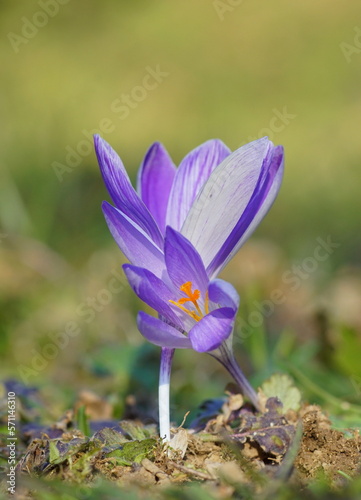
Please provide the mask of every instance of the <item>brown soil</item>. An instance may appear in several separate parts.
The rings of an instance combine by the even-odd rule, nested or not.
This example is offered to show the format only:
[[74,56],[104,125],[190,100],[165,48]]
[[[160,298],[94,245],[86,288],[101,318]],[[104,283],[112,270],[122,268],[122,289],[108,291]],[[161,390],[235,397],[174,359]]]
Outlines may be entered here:
[[318,406],[307,406],[302,411],[303,431],[303,435],[299,452],[295,461],[295,465],[302,477],[306,479],[313,478],[321,474],[325,474],[335,481],[341,477],[340,472],[352,476],[360,469],[360,456],[361,440],[359,434],[355,430],[353,438],[347,439],[342,432],[335,430],[330,427],[330,422]]
[[[248,439],[241,445],[229,441],[225,435],[213,435],[214,442],[210,441],[211,435],[205,433],[195,434],[188,434],[188,445],[184,459],[168,458],[162,449],[158,448],[154,462],[144,459],[140,465],[132,469],[123,467],[112,469],[111,476],[125,481],[140,481],[153,484],[162,484],[177,483],[194,479],[206,481],[218,481],[224,479],[227,484],[238,483],[250,483],[262,471],[269,475],[277,477],[285,466],[287,475],[295,474],[301,482],[306,484],[309,480],[323,475],[335,485],[344,479],[339,471],[351,477],[360,472],[361,460],[361,439],[356,431],[352,438],[346,438],[342,432],[332,429],[330,421],[322,412],[320,407],[313,405],[306,405],[299,413],[303,426],[302,436],[294,464],[285,464],[287,452],[281,457],[276,454],[265,452],[253,439]],[[296,424],[296,414],[289,412],[289,422]]]
[[[306,405],[297,412],[290,410],[284,414],[280,410],[280,402],[275,397],[267,400],[264,414],[256,414],[236,396],[230,396],[228,402],[224,404],[221,413],[209,420],[200,432],[178,429],[183,452],[167,451],[161,443],[155,439],[151,452],[126,465],[104,451],[109,443],[94,445],[94,437],[89,441],[78,431],[64,431],[55,441],[63,450],[68,443],[72,447],[70,463],[66,460],[51,463],[49,448],[49,432],[32,439],[18,466],[22,473],[40,476],[60,477],[65,480],[77,481],[79,472],[88,483],[101,475],[122,485],[135,484],[139,486],[166,485],[196,480],[223,488],[228,496],[235,484],[263,484],[266,477],[284,480],[293,477],[302,485],[323,474],[332,484],[336,485],[347,476],[353,476],[360,471],[360,437],[356,431],[350,439],[339,431],[332,429],[329,421],[318,406]],[[123,421],[117,424],[123,429],[143,428],[140,422]],[[87,469],[86,478],[82,470],[82,466]],[[123,437],[119,431],[111,431]],[[67,423],[72,422],[68,415]],[[53,427],[59,429],[59,423]]]

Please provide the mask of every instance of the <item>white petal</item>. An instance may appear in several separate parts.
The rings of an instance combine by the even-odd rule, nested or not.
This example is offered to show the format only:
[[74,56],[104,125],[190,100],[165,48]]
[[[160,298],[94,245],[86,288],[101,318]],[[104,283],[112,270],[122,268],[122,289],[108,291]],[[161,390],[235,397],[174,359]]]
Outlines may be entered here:
[[196,199],[182,227],[181,232],[195,247],[201,256],[206,268],[211,262],[239,219],[246,207],[255,189],[262,167],[263,161],[272,143],[266,137],[242,146],[223,161],[213,172]]
[[283,161],[274,178],[272,185],[267,195],[257,213],[237,244],[234,248],[229,254],[227,258],[218,268],[212,269],[211,276],[216,276],[226,265],[233,257],[238,251],[241,247],[252,234],[265,216],[271,207],[274,202],[280,188],[282,181],[284,169],[284,164]]

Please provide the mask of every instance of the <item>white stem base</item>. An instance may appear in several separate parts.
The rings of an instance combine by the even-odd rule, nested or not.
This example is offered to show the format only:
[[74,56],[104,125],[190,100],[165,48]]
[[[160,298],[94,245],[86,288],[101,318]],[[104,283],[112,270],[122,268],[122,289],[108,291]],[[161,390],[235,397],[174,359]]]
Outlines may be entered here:
[[162,348],[160,366],[159,389],[159,418],[160,436],[165,442],[169,442],[171,438],[170,431],[170,411],[169,407],[170,393],[170,379],[172,360],[174,353],[174,349],[166,348]]

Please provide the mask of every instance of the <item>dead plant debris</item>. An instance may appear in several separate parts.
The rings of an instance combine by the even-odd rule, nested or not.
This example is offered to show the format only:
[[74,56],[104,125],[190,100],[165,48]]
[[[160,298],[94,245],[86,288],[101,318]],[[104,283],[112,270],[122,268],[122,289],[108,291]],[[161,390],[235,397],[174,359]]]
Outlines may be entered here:
[[[255,484],[255,477],[260,485],[265,477],[279,478],[292,476],[301,484],[306,484],[321,473],[336,485],[342,476],[353,477],[360,469],[360,437],[356,431],[352,437],[347,437],[341,432],[332,428],[330,422],[319,406],[305,405],[295,408],[289,401],[286,410],[278,396],[261,396],[263,412],[256,412],[252,406],[244,402],[241,395],[231,390],[220,405],[220,400],[202,405],[199,415],[190,425],[189,429],[179,428],[174,430],[178,450],[168,450],[158,437],[155,424],[145,425],[139,420],[112,421],[108,408],[105,420],[89,421],[89,436],[78,428],[79,422],[74,411],[70,410],[52,425],[44,426],[38,423],[18,421],[18,459],[17,470],[20,476],[56,478],[77,483],[91,484],[100,477],[125,485],[130,484],[149,486],[161,485],[166,486],[194,481],[218,485],[228,492],[237,484],[248,485]],[[1,440],[1,456],[6,459],[6,439],[4,434]],[[93,406],[96,399],[87,394],[87,399]]]

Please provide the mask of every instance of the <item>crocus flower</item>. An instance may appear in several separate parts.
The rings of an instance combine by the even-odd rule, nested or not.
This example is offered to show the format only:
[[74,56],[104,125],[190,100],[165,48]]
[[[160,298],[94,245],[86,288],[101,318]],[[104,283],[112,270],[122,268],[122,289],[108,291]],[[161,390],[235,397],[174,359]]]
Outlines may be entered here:
[[216,349],[231,333],[239,302],[238,294],[231,284],[219,279],[209,280],[200,256],[191,243],[178,232],[168,227],[166,233],[164,249],[166,269],[162,280],[149,270],[126,263],[123,268],[131,286],[138,297],[158,312],[160,318],[153,317],[141,311],[138,316],[138,326],[142,334],[151,342],[162,347],[179,348],[192,348],[199,352],[207,352]]
[[[191,348],[199,352],[208,352],[218,359],[234,374],[236,364],[226,344],[232,333],[240,298],[231,284],[219,279],[209,280],[202,259],[191,243],[178,232],[168,226],[166,230],[164,247],[165,269],[162,279],[146,269],[126,263],[123,268],[130,284],[137,295],[158,313],[158,317],[153,317],[141,311],[138,315],[138,328],[145,338],[155,344],[162,347],[161,372],[159,388],[160,418],[160,435],[170,439],[168,410],[170,367],[175,348]],[[241,386],[246,395],[257,405],[257,397],[247,382]]]
[[257,226],[272,204],[280,187],[283,171],[283,148],[274,146],[266,137],[244,146],[233,153],[219,140],[208,141],[187,155],[177,170],[163,146],[157,142],[149,149],[141,166],[138,177],[138,194],[133,188],[121,160],[111,147],[99,137],[95,135],[95,147],[103,178],[115,205],[103,202],[103,211],[110,230],[118,245],[132,264],[123,266],[129,283],[140,298],[158,312],[158,319],[141,312],[138,316],[138,327],[142,334],[153,343],[162,347],[159,394],[161,436],[169,440],[169,382],[171,361],[175,348],[192,348],[197,351],[208,352],[222,363],[234,377],[243,391],[257,408],[257,396],[238,366],[233,355],[231,343],[233,327],[239,302],[238,294],[230,284],[215,278]]
[[186,237],[200,254],[209,278],[215,278],[260,223],[274,201],[281,184],[283,173],[283,147],[275,146],[267,137],[248,143],[232,153],[220,140],[209,140],[188,154],[177,169],[162,145],[156,142],[148,151],[139,170],[137,193],[132,186],[122,162],[113,149],[100,136],[95,136],[95,148],[104,181],[115,206],[104,201],[103,210],[108,226],[119,247],[132,264],[149,269],[160,278],[164,268],[164,238],[166,226],[170,226]]

